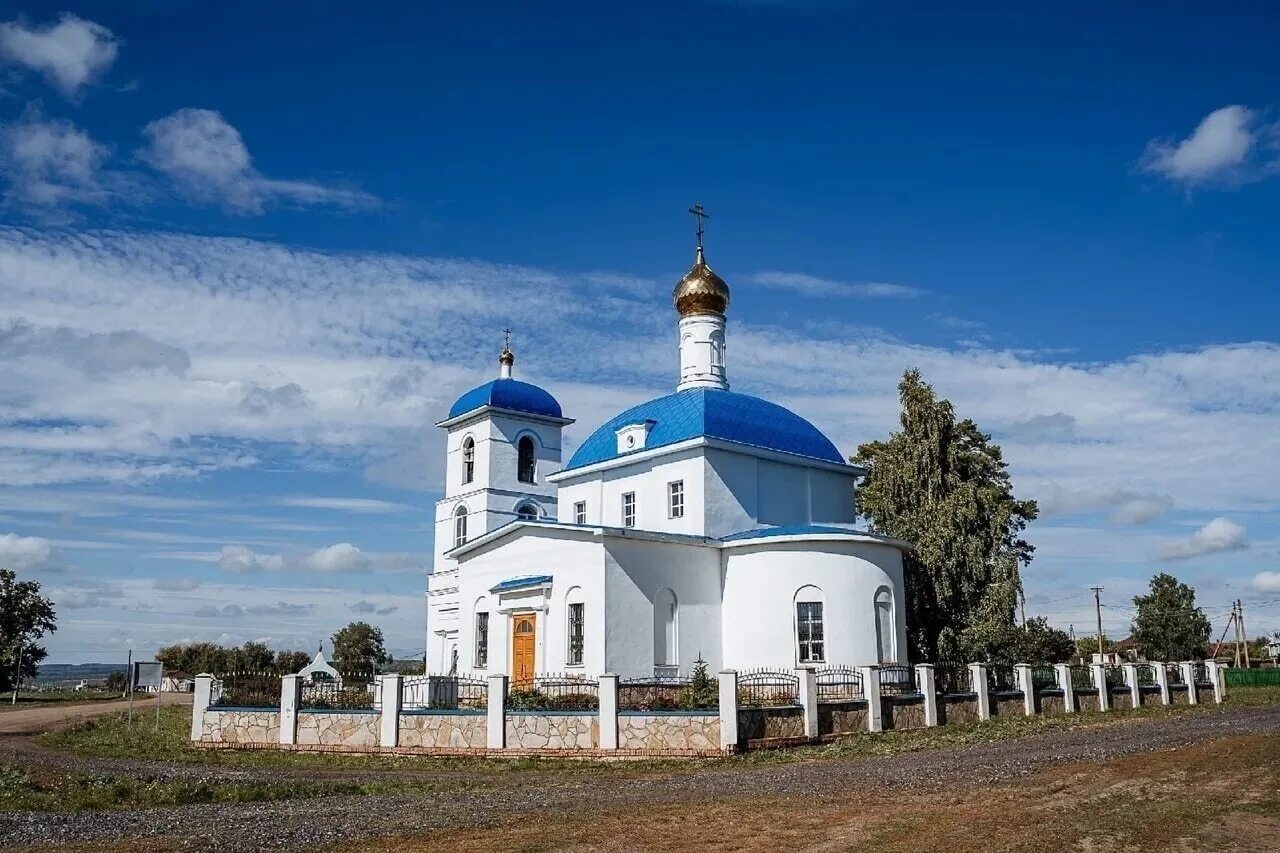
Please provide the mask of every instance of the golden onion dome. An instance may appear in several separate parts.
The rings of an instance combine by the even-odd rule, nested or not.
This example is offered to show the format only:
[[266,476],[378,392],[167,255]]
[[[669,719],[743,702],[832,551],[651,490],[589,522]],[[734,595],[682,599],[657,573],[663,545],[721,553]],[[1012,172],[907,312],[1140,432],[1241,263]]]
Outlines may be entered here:
[[694,265],[678,283],[673,292],[673,302],[680,316],[710,312],[724,315],[730,300],[730,292],[727,283],[708,266],[705,260],[703,249],[698,247]]

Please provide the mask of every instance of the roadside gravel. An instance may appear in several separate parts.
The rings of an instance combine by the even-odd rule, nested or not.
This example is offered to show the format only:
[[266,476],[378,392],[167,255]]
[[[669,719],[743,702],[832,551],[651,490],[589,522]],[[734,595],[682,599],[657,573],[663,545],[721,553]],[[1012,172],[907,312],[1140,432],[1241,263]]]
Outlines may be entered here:
[[[351,839],[418,834],[436,829],[491,826],[524,812],[547,810],[587,813],[630,805],[679,804],[780,796],[813,796],[862,786],[931,791],[944,786],[980,786],[1009,781],[1064,763],[1105,761],[1133,754],[1180,747],[1231,736],[1280,732],[1280,707],[1236,709],[1127,721],[1123,723],[1033,735],[1022,739],[882,757],[756,765],[718,763],[641,777],[567,774],[563,779],[541,776],[535,784],[518,772],[494,779],[492,788],[434,792],[415,796],[331,797],[324,799],[180,807],[140,812],[24,813],[0,814],[0,847],[20,849],[30,845],[101,841],[159,836],[184,848],[216,846],[228,850],[304,849]],[[232,771],[261,779],[279,775],[273,770],[256,768]],[[183,768],[207,772],[212,768]]]

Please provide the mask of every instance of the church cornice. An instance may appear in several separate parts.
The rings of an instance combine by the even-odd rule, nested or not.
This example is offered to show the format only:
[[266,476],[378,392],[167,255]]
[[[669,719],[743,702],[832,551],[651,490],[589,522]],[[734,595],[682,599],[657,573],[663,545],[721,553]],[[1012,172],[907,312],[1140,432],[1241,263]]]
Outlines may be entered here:
[[450,429],[464,425],[491,415],[500,415],[517,419],[563,427],[575,423],[574,419],[526,412],[490,405],[484,405],[461,414],[438,422],[434,425],[441,428]]

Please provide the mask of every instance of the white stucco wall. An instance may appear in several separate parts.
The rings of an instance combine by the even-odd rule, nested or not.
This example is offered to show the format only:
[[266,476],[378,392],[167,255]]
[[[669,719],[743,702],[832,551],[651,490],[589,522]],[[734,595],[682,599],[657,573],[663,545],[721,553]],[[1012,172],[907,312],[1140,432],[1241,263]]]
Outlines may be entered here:
[[676,658],[682,672],[689,673],[700,653],[712,672],[719,671],[721,655],[721,562],[719,550],[712,547],[634,540],[610,537],[606,539],[605,597],[606,605],[605,645],[607,670],[626,676],[645,676],[653,674],[655,621],[654,600],[659,590],[667,588],[675,593],[677,603],[676,636]]
[[855,520],[853,495],[857,479],[855,471],[846,472],[800,463],[768,458],[750,453],[708,448],[705,452],[706,463],[704,488],[706,512],[704,529],[707,536],[720,537],[757,527],[815,523],[852,524]]
[[804,586],[817,586],[823,594],[826,663],[858,666],[878,663],[875,617],[876,591],[886,587],[892,590],[896,659],[906,660],[905,604],[901,553],[895,546],[845,541],[810,541],[793,543],[775,542],[724,549],[723,666],[731,668],[796,667],[795,595]]
[[[610,469],[584,481],[563,483],[558,495],[559,521],[574,523],[574,503],[585,500],[587,507],[586,523],[613,526],[622,526],[622,494],[635,491],[637,504],[636,528],[640,529],[694,535],[704,535],[704,462],[699,449],[690,449]],[[673,519],[669,517],[668,483],[683,480],[685,509],[682,517]]]

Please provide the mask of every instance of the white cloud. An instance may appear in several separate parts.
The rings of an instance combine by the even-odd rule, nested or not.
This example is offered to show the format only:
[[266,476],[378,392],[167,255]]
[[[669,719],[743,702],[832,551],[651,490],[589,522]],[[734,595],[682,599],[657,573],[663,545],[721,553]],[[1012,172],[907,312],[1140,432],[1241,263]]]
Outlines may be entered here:
[[365,600],[360,600],[350,606],[350,610],[355,613],[360,614],[389,615],[397,610],[398,606],[392,605],[379,607],[376,603]]
[[1147,171],[1188,187],[1213,183],[1237,183],[1263,176],[1276,168],[1275,150],[1259,151],[1260,147],[1271,147],[1277,126],[1262,122],[1257,113],[1241,105],[1231,105],[1214,110],[1204,118],[1190,136],[1181,140],[1153,140],[1147,144],[1140,166]]
[[0,536],[0,568],[5,568],[22,571],[45,566],[51,561],[53,550],[50,540],[39,537],[24,537],[10,532]]
[[876,298],[909,299],[923,295],[927,291],[911,286],[881,282],[847,283],[800,273],[773,271],[763,271],[751,277],[748,281],[764,287],[788,290],[812,297],[841,296],[860,298]]
[[28,110],[16,121],[0,124],[0,175],[7,181],[6,203],[48,211],[57,210],[72,205],[105,203],[113,193],[105,184],[102,167],[110,152],[107,147],[96,142],[85,132],[66,120],[45,118],[34,110]]
[[248,573],[256,571],[260,568],[258,559],[252,549],[241,545],[229,545],[222,548],[218,560],[219,568],[225,572],[240,574]]
[[57,22],[41,26],[29,26],[20,21],[0,23],[0,59],[40,73],[66,96],[73,97],[87,84],[99,78],[115,61],[120,42],[108,28],[65,12]]
[[1070,490],[1051,484],[1036,491],[1035,495],[1044,518],[1102,511],[1108,511],[1108,520],[1113,523],[1131,525],[1148,523],[1172,510],[1174,501],[1167,495],[1143,493],[1115,486],[1102,486]]
[[366,570],[369,566],[369,560],[358,547],[346,542],[332,545],[319,549],[306,557],[304,563],[306,567],[319,572],[356,572]]
[[1252,584],[1255,589],[1262,592],[1280,592],[1280,571],[1263,571],[1258,573],[1254,576]]
[[224,546],[216,559],[223,572],[235,574],[246,574],[260,571],[271,572],[300,571],[331,574],[344,574],[368,572],[393,572],[422,567],[424,561],[420,556],[406,553],[366,552],[349,542],[340,542],[308,552],[297,552],[263,555],[244,545]]
[[172,180],[179,190],[197,201],[221,204],[233,212],[244,214],[262,214],[269,203],[280,202],[304,206],[323,205],[345,208],[367,207],[377,203],[377,198],[358,190],[329,186],[312,181],[271,179],[258,172],[239,131],[214,110],[185,108],[149,123],[142,131],[148,142],[138,153],[140,159]]
[[395,513],[413,510],[409,505],[382,500],[348,497],[295,497],[282,499],[280,503],[285,506],[303,508],[342,511],[365,514],[372,513]]
[[1248,547],[1247,532],[1245,527],[1224,517],[1218,517],[1213,519],[1189,538],[1169,544],[1160,551],[1160,557],[1167,559],[1185,559],[1217,553],[1241,550]]

